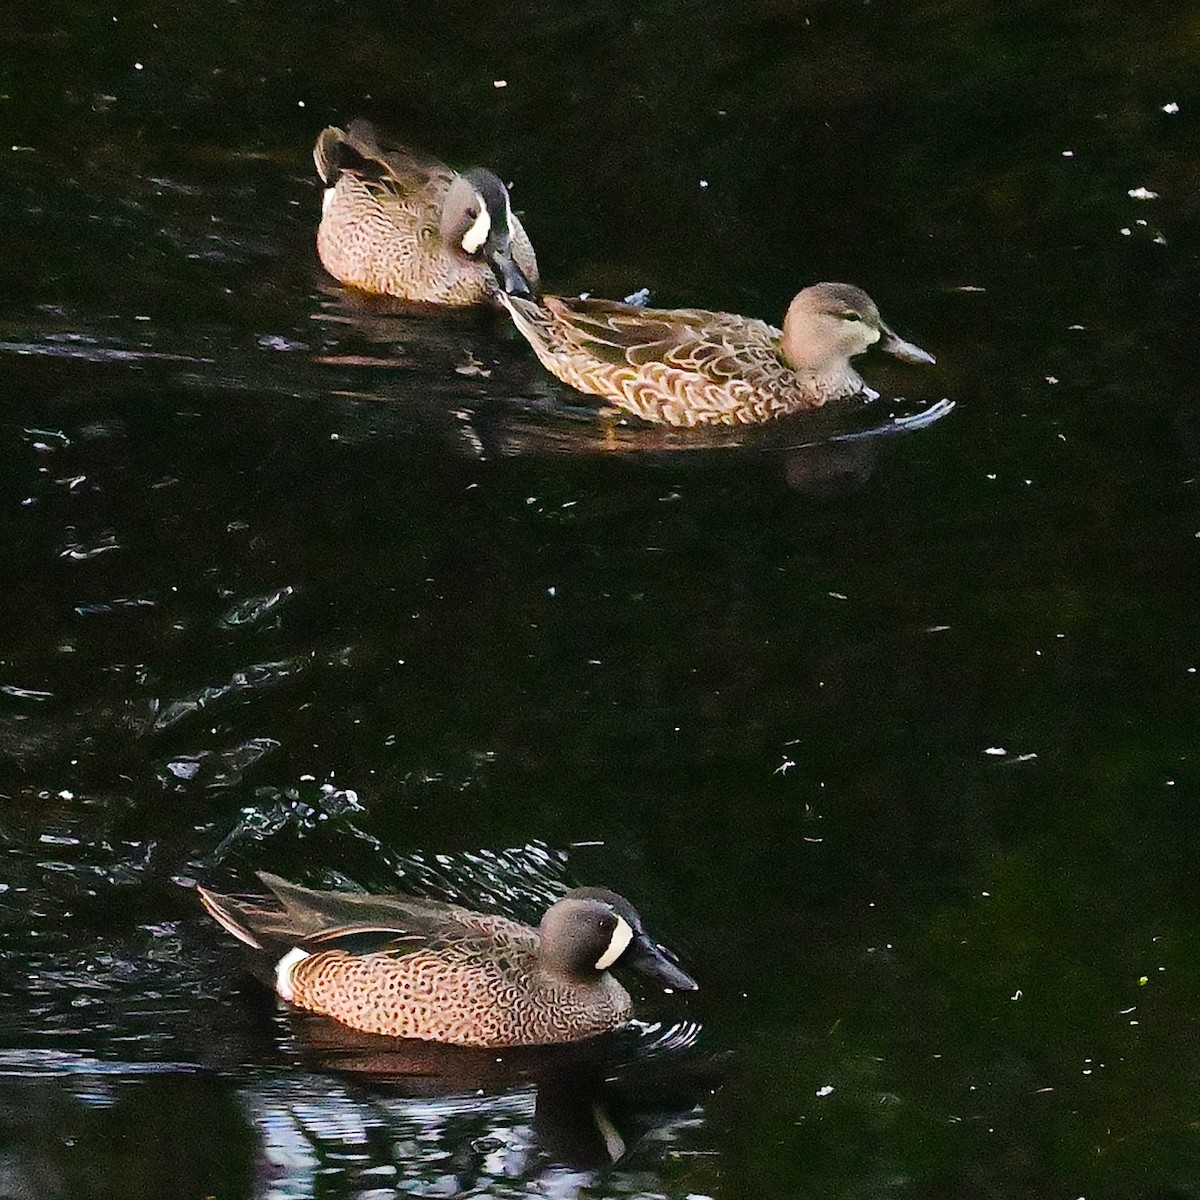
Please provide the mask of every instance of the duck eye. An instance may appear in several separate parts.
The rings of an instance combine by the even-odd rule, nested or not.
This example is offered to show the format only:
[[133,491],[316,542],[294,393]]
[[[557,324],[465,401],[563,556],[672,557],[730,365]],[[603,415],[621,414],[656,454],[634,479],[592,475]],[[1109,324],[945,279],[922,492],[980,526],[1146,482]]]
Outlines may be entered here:
[[861,321],[862,317],[861,314],[853,310],[844,310],[839,314],[841,319],[849,321]]

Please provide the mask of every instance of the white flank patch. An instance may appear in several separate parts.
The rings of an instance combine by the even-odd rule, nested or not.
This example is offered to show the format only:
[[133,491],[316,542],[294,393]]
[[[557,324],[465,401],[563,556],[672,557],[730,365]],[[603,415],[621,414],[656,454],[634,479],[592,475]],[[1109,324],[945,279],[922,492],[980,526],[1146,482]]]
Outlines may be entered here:
[[298,947],[294,947],[277,962],[275,973],[277,994],[283,999],[289,1002],[293,1002],[295,993],[291,982],[291,975],[294,968],[298,963],[309,957],[309,953]]
[[595,969],[599,971],[605,970],[616,962],[624,952],[633,938],[633,932],[629,924],[622,917],[616,916],[617,923],[606,951],[595,964]]
[[480,205],[480,212],[464,235],[461,243],[463,251],[469,255],[475,255],[485,242],[489,234],[491,226],[491,219],[482,197],[477,194],[476,198]]
[[322,200],[322,211],[323,215],[327,215],[334,202],[336,190],[335,186],[324,189]]

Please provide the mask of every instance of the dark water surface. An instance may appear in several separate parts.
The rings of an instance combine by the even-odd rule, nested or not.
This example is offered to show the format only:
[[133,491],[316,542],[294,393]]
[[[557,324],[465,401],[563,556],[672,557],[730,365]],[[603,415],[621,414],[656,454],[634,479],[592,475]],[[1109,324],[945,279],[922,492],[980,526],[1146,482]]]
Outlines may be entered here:
[[[491,1195],[1200,1197],[1200,727],[1197,720],[1200,413],[1195,372],[1200,19],[1187,5],[774,2],[495,5],[17,3],[0,40],[0,773],[0,1197]],[[949,397],[956,409],[928,429],[798,451],[834,430],[802,419],[744,438],[691,439],[600,425],[494,319],[373,315],[351,306],[315,263],[315,133],[361,113],[456,164],[487,163],[512,180],[549,287],[778,316],[798,286],[827,277],[865,286],[897,329],[939,356],[929,372],[868,356],[863,371],[885,394],[867,424]],[[451,1057],[400,1083],[344,1068],[244,978],[187,885],[246,886],[256,868],[317,882],[416,887],[526,915],[574,881],[624,891],[702,984],[694,997],[641,997],[646,1027],[595,1055],[503,1064]]]

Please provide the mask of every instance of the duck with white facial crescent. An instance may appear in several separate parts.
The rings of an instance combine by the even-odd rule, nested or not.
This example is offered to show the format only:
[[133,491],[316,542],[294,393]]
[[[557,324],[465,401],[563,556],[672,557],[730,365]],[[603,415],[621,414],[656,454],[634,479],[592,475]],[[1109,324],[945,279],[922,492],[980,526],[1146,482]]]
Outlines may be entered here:
[[314,149],[314,159],[325,188],[316,245],[323,266],[339,281],[358,290],[414,303],[463,307],[493,303],[499,289],[528,298],[536,295],[539,281],[536,257],[523,225],[513,212],[507,188],[493,172],[479,167],[458,173],[439,161],[399,145],[384,143],[369,122],[357,118],[345,131],[332,125],[321,132]]
[[537,927],[451,904],[403,895],[369,895],[311,890],[262,872],[270,899],[230,897],[197,888],[205,909],[226,930],[252,950],[264,977],[283,1000],[366,1033],[482,1047],[527,1046],[578,1041],[616,1029],[632,1017],[632,999],[610,970],[625,965],[669,990],[693,990],[698,986],[669,953],[650,939],[630,902],[605,888],[577,888],[550,906]]

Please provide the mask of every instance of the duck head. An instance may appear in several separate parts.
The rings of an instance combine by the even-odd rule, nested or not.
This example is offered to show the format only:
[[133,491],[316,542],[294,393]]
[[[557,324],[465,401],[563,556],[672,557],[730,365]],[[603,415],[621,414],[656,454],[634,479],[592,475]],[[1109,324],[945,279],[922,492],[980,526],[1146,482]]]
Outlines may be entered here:
[[495,174],[483,168],[472,168],[455,178],[447,194],[441,217],[441,235],[445,244],[456,248],[469,258],[485,261],[491,268],[504,292],[528,299],[533,299],[533,287],[513,257],[512,238],[512,213],[507,188]]
[[677,965],[674,955],[651,940],[633,906],[617,894],[603,888],[577,888],[547,909],[539,928],[543,959],[549,968],[574,979],[589,980],[617,965],[628,966],[666,989],[677,990],[697,990],[698,984]]
[[785,358],[796,370],[821,374],[842,364],[877,343],[881,349],[907,362],[929,365],[936,361],[933,356],[914,344],[899,337],[883,320],[875,303],[860,289],[852,285],[826,282],[806,287],[792,301],[784,320],[782,346]]

